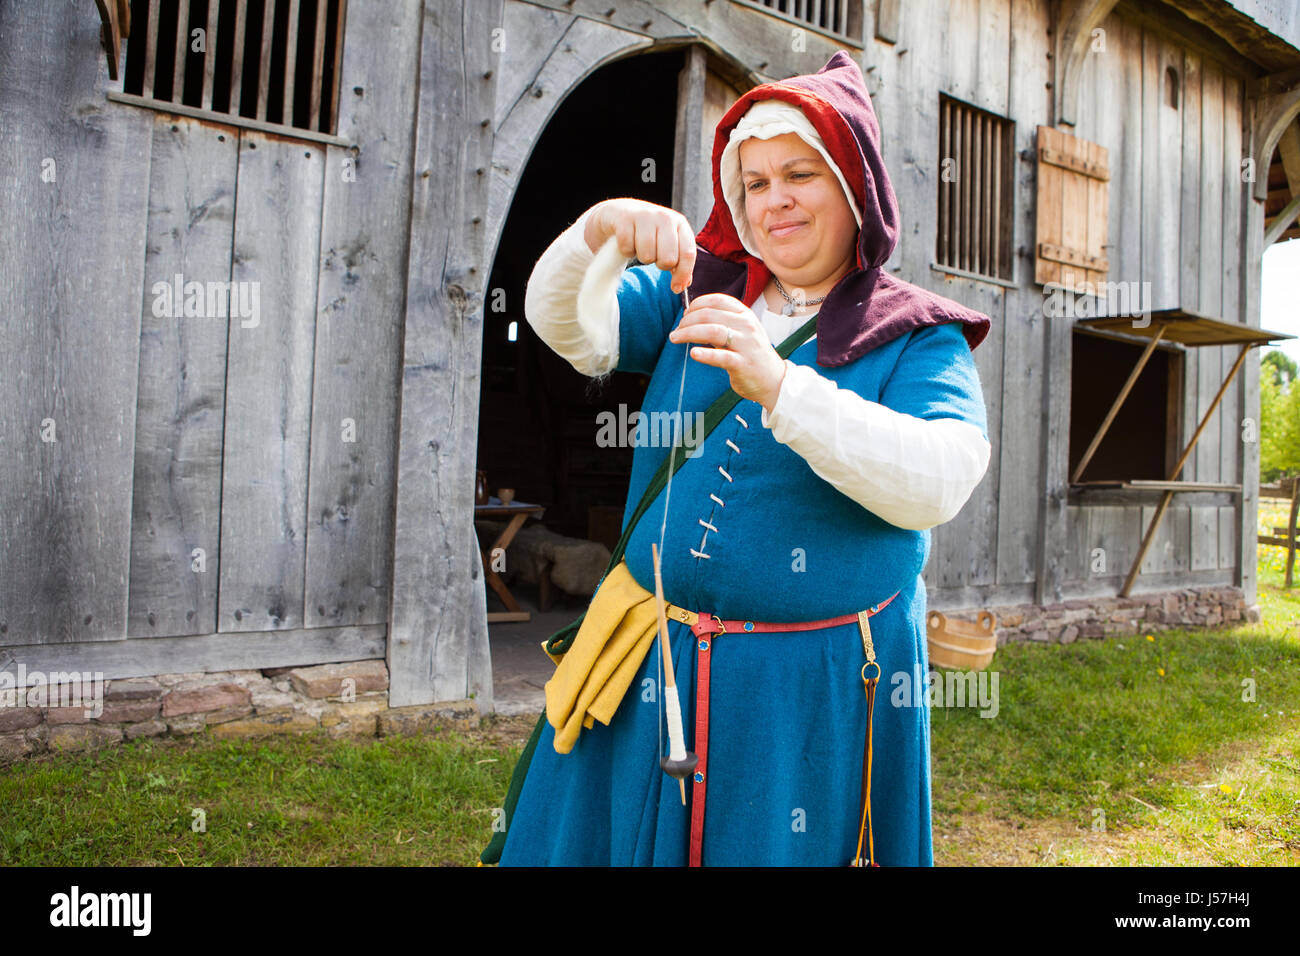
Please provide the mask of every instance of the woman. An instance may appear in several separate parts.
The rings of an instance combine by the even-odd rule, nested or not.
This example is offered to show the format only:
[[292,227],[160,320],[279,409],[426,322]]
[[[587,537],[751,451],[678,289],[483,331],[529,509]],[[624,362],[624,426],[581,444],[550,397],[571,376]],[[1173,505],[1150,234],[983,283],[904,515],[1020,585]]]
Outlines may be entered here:
[[[988,318],[881,271],[897,241],[898,207],[882,159],[878,126],[858,66],[840,52],[818,73],[758,87],[739,99],[717,127],[714,151],[714,210],[697,238],[679,213],[634,200],[600,202],[555,241],[539,261],[529,282],[526,313],[540,337],[587,375],[629,370],[651,375],[642,411],[701,412],[730,386],[742,397],[636,525],[627,548],[624,584],[639,596],[655,590],[650,545],[661,541],[663,593],[670,605],[719,619],[803,626],[798,630],[703,635],[676,618],[667,625],[677,683],[683,689],[685,737],[709,748],[683,806],[676,781],[663,774],[659,652],[648,653],[611,719],[562,725],[550,707],[504,838],[501,864],[844,865],[859,856],[867,704],[863,680],[866,630],[856,612],[873,608],[869,628],[883,686],[872,720],[871,859],[880,865],[931,865],[929,722],[926,707],[895,706],[891,686],[927,673],[924,582],[930,527],[953,518],[986,470],[989,454],[983,402],[971,353],[990,328]],[[668,449],[643,445],[635,450],[625,523]],[[611,237],[622,254],[648,263],[616,274],[604,292],[593,259]],[[816,335],[783,360],[773,346],[816,315]],[[697,695],[707,674],[707,734],[696,735]]]

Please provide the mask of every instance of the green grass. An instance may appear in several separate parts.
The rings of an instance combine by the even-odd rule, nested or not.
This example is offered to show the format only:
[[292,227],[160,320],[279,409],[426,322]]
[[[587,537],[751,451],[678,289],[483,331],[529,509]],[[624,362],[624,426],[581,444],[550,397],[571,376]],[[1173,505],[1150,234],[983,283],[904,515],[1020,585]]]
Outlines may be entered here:
[[[1131,793],[1149,801],[1166,793],[1154,780],[1157,772],[1239,740],[1263,734],[1300,717],[1300,642],[1293,637],[1242,630],[1230,634],[1165,632],[1135,638],[1045,646],[1013,645],[999,649],[992,665],[1000,674],[1000,710],[994,719],[981,718],[975,708],[933,709],[932,762],[936,780],[935,809],[941,812],[959,812],[967,792],[996,789],[1006,810],[1028,818],[1087,813],[1100,806],[1111,821],[1134,820],[1141,807],[1126,797]],[[1254,681],[1255,701],[1245,701],[1243,681]]]
[[[947,862],[1039,862],[1160,864],[1189,862],[1231,864],[1300,864],[1300,586],[1284,590],[1279,548],[1260,547],[1258,595],[1262,622],[1211,631],[1148,631],[1129,638],[1058,645],[1010,645],[999,649],[989,669],[999,671],[1000,710],[995,718],[983,719],[974,708],[932,709],[933,798],[936,832],[947,832],[956,845]],[[1004,843],[1019,838],[1031,844],[1015,852]],[[1261,515],[1261,521],[1283,522],[1284,515]],[[1035,844],[1050,839],[1055,853]]]
[[[473,863],[491,831],[492,808],[499,805],[519,749],[490,734],[469,736],[447,731],[428,737],[392,737],[363,741],[332,740],[319,734],[262,741],[142,741],[83,755],[50,755],[15,764],[0,772],[0,802],[5,808],[0,834],[0,865],[464,865]],[[206,832],[194,832],[195,809],[204,812]]]
[[[987,720],[973,707],[932,710],[933,803],[938,863],[1186,864],[1300,864],[1300,587],[1283,590],[1277,558],[1261,547],[1259,598],[1263,622],[1207,632],[1169,631],[1067,645],[1011,645],[999,649],[990,668],[999,673],[999,712]],[[475,865],[534,717],[502,718],[474,731],[356,741],[313,735],[240,742],[195,739],[141,741],[88,754],[44,755],[0,769],[0,865]],[[194,832],[195,808],[205,814],[206,832]]]
[[[1013,645],[999,649],[991,666],[1000,673],[1000,709],[995,719],[982,719],[973,707],[932,710],[933,799],[936,824],[974,813],[1017,822],[1046,821],[1089,833],[1096,822],[1113,832],[1149,824],[1164,811],[1174,810],[1188,833],[1217,833],[1220,818],[1225,828],[1255,827],[1264,831],[1254,853],[1239,861],[1300,863],[1300,639],[1262,625],[1225,632],[1164,632],[1124,639],[1058,646]],[[1268,773],[1247,780],[1248,767],[1230,768],[1254,755]],[[1254,783],[1249,802],[1242,803],[1241,788]],[[1254,701],[1250,697],[1245,681],[1254,681]]]

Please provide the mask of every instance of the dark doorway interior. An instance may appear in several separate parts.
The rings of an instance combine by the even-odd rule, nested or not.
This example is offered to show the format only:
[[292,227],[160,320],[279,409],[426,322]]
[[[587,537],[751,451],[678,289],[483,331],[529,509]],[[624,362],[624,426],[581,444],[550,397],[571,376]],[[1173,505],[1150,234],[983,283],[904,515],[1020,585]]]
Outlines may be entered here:
[[[616,374],[600,391],[537,337],[524,317],[525,287],[534,264],[550,242],[596,201],[626,195],[665,205],[671,204],[678,75],[685,59],[682,50],[618,60],[598,70],[577,87],[560,106],[537,143],[513,200],[489,280],[485,312],[478,468],[485,471],[492,495],[502,486],[514,488],[518,500],[545,505],[544,525],[568,537],[596,539],[612,547],[619,536],[633,449],[597,447],[597,413],[626,404],[628,413],[640,407],[648,380],[641,375]],[[489,592],[489,611],[496,599]]]

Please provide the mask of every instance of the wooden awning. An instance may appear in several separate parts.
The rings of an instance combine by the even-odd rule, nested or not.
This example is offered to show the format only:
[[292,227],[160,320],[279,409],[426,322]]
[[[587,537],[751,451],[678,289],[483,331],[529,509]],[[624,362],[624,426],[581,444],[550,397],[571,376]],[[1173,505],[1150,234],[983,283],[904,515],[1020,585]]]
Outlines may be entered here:
[[[1177,342],[1190,347],[1259,344],[1295,338],[1296,336],[1224,321],[1176,308],[1149,312],[1149,323],[1135,327],[1136,316],[1111,316],[1081,319],[1076,324],[1086,328],[1147,338],[1159,335],[1163,340]],[[1147,317],[1141,317],[1145,324]]]

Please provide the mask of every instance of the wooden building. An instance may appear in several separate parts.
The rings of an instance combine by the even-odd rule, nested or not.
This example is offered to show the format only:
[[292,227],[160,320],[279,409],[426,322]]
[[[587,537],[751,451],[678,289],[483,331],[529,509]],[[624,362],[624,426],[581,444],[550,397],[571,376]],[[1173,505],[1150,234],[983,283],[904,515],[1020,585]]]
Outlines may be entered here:
[[[47,0],[10,0],[0,17],[0,667],[93,669],[115,677],[385,658],[392,706],[475,697],[492,706],[483,572],[473,528],[474,471],[548,506],[547,522],[566,535],[602,537],[626,494],[627,457],[593,455],[596,409],[637,404],[645,382],[620,375],[599,395],[533,337],[521,314],[527,270],[550,239],[597,199],[631,194],[676,206],[699,227],[712,200],[707,167],[713,125],[738,93],[761,81],[814,71],[839,48],[859,59],[873,95],[903,219],[902,239],[889,269],[992,316],[992,332],[977,352],[993,449],[989,472],[957,519],[935,530],[926,578],[932,608],[963,609],[1114,596],[1161,495],[1130,480],[1164,480],[1235,361],[1236,348],[1159,342],[1123,413],[1076,482],[1071,475],[1145,340],[1080,324],[1097,298],[1070,299],[1076,314],[1053,314],[1051,285],[1136,292],[1144,312],[1178,309],[1241,327],[1259,327],[1261,256],[1266,243],[1292,235],[1300,201],[1300,14],[1288,0]],[[1246,421],[1258,415],[1257,353],[1250,353],[1178,477],[1203,484],[1175,495],[1142,566],[1137,592],[1235,586],[1253,603],[1258,450]]]

